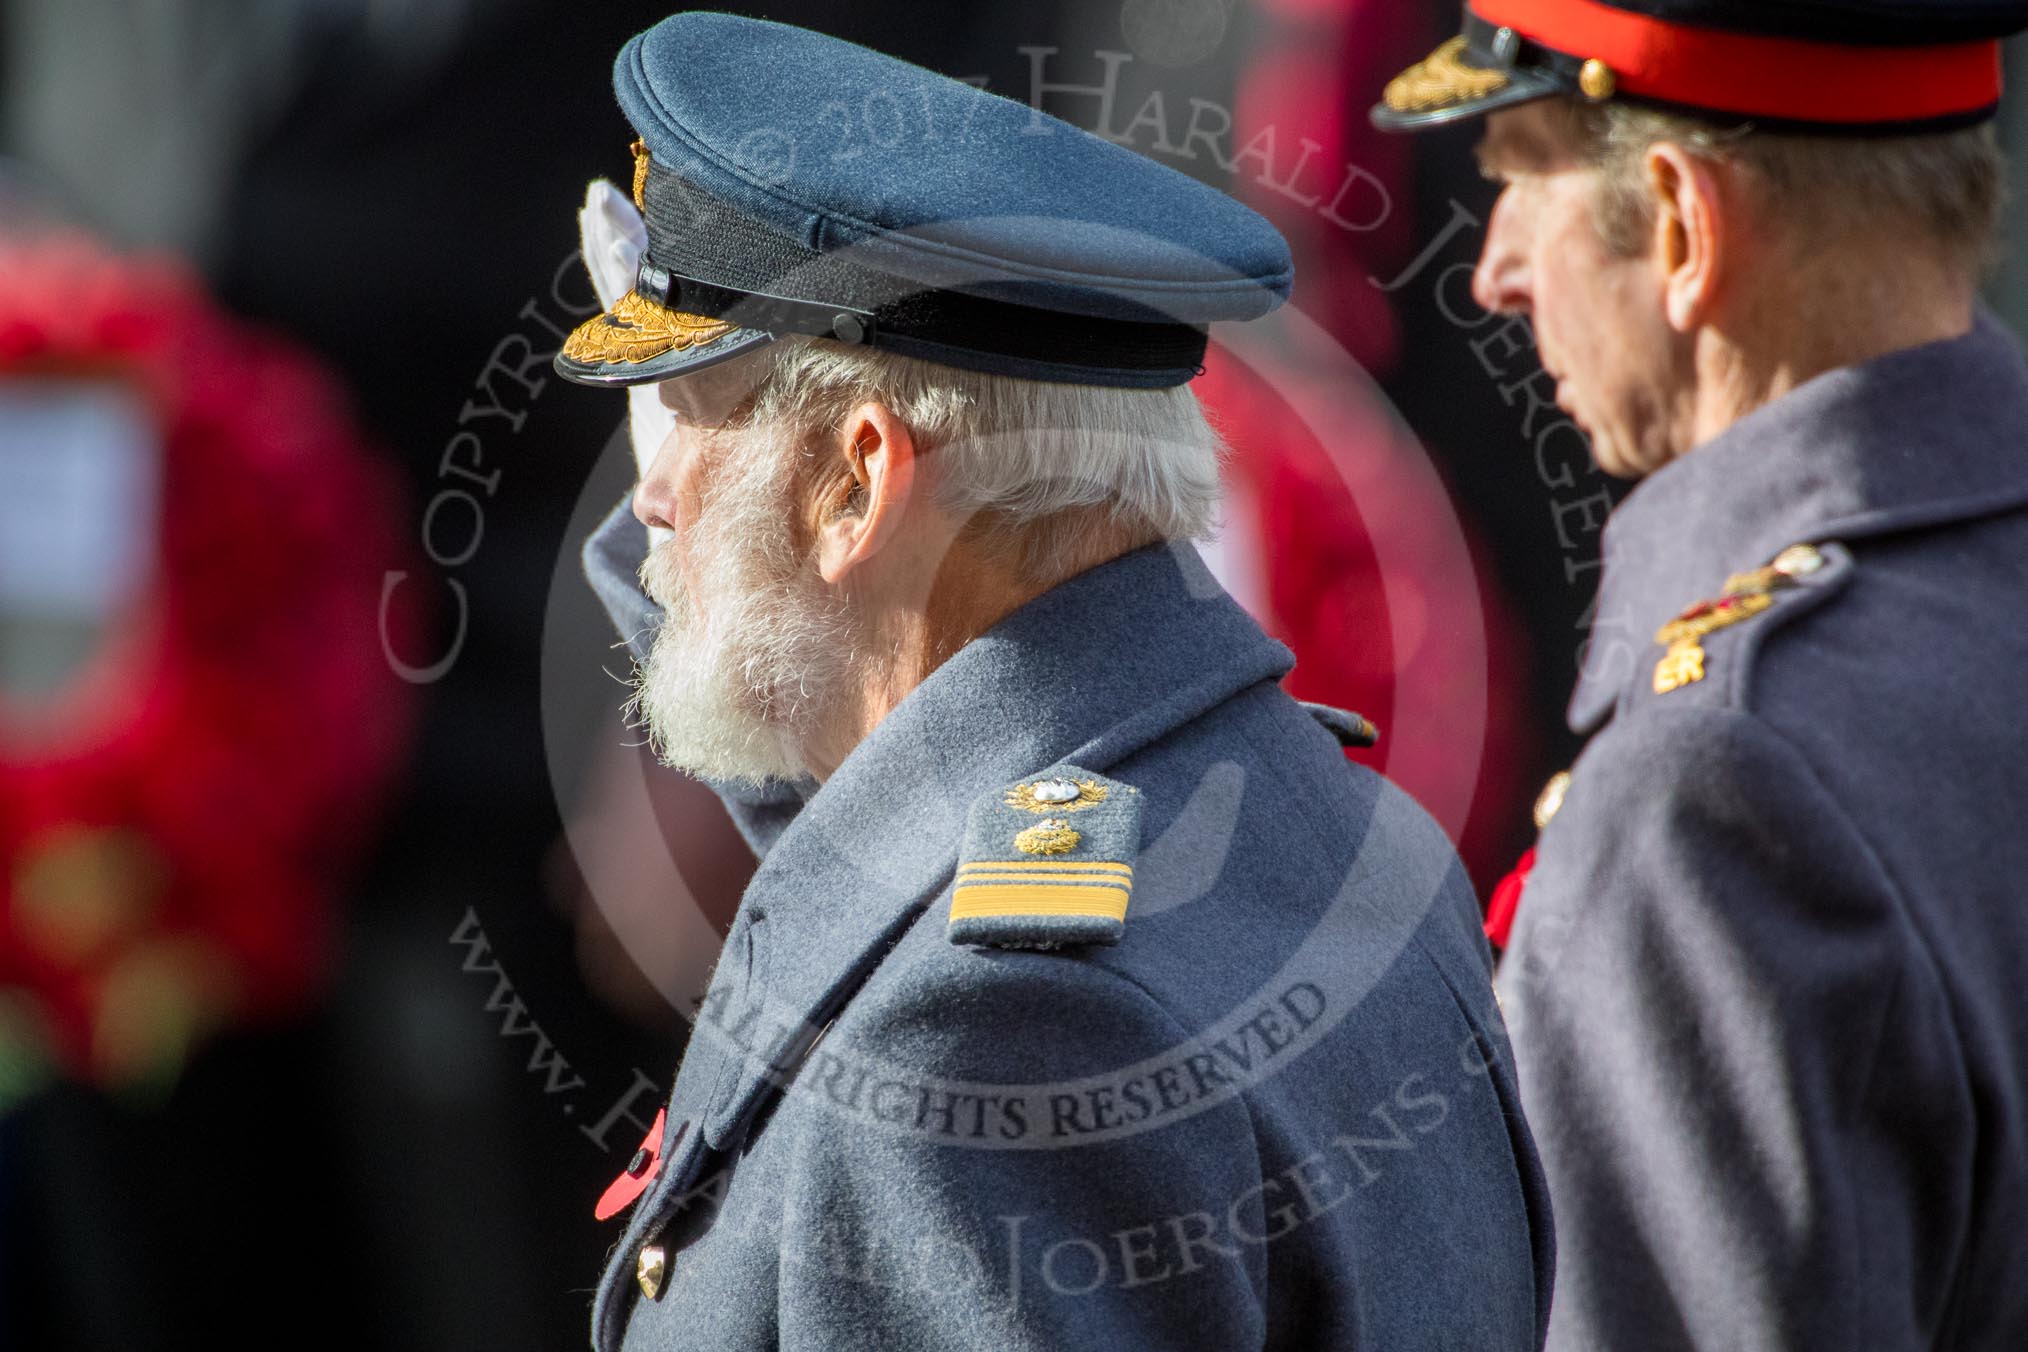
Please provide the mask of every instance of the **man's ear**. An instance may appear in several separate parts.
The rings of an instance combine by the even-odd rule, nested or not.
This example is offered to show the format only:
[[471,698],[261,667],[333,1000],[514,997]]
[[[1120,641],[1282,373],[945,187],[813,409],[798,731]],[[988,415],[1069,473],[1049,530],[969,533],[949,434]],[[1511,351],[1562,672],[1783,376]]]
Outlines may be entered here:
[[1730,251],[1739,203],[1725,191],[1734,185],[1707,161],[1666,140],[1649,147],[1644,162],[1655,213],[1654,253],[1661,276],[1666,316],[1672,328],[1685,334],[1707,324],[1731,264]]
[[824,451],[835,460],[818,475],[820,497],[816,504],[815,537],[820,575],[834,585],[888,544],[898,531],[913,492],[916,464],[914,443],[907,428],[882,404],[870,401],[853,410]]

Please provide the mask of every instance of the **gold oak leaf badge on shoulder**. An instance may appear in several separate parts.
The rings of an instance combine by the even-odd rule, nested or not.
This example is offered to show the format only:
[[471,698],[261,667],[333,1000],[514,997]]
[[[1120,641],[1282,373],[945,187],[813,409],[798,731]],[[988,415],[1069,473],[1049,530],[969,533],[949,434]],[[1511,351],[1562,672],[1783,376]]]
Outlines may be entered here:
[[1656,632],[1656,641],[1669,646],[1654,671],[1653,689],[1662,695],[1702,680],[1706,673],[1702,638],[1761,613],[1773,605],[1775,594],[1795,585],[1797,580],[1822,568],[1825,561],[1819,549],[1805,543],[1787,548],[1769,566],[1730,577],[1720,598],[1694,604]]
[[1063,818],[1048,818],[1036,825],[1020,831],[1013,838],[1014,846],[1025,854],[1036,855],[1056,855],[1069,853],[1080,843],[1082,836]]

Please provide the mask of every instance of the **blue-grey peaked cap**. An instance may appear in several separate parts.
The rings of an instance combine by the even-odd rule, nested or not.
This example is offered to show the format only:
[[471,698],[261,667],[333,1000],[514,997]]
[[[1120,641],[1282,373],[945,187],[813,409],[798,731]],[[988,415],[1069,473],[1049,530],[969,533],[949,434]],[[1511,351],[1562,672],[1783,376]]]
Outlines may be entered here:
[[1259,318],[1286,300],[1294,273],[1286,241],[1264,218],[1218,190],[1031,107],[840,39],[773,22],[705,12],[677,14],[627,42],[614,65],[617,99],[639,136],[635,182],[649,240],[635,292],[575,332],[556,361],[561,374],[592,384],[639,384],[712,363],[788,333],[814,334],[959,366],[1034,379],[1144,387],[1181,384],[1199,372],[1209,322]]

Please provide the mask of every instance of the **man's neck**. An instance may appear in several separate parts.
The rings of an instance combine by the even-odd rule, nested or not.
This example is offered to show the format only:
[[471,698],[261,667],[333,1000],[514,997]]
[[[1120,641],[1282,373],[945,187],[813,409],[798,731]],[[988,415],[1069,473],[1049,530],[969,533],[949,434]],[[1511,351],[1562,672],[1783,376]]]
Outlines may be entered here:
[[1834,275],[1819,268],[1793,274],[1788,285],[1764,288],[1736,317],[1730,335],[1715,326],[1700,336],[1697,352],[1697,389],[1689,445],[1701,447],[1748,414],[1829,371],[1865,364],[1892,352],[1964,336],[1972,326],[1976,292],[1971,282],[1942,268],[1882,259],[1876,265],[1846,259]]
[[[804,746],[805,765],[818,781],[826,780],[858,745],[918,686],[961,649],[1037,597],[1083,569],[1050,580],[1036,580],[998,551],[982,551],[962,538],[948,547],[940,561],[925,561],[915,571],[925,582],[911,591],[903,591],[871,619],[858,656],[864,673],[829,730]],[[1140,542],[1123,540],[1104,557],[1117,557]]]

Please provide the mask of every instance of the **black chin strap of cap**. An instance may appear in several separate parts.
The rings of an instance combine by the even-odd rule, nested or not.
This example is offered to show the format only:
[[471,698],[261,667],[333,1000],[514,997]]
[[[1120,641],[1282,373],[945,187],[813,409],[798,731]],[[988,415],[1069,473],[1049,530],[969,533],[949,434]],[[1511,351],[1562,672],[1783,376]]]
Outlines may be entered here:
[[880,347],[933,360],[949,360],[951,354],[988,353],[1034,367],[1139,373],[1150,386],[1180,383],[1201,372],[1208,341],[1205,326],[1180,323],[1149,310],[1145,319],[1088,317],[960,291],[925,288],[896,276],[809,248],[695,190],[662,165],[650,164],[644,189],[648,242],[635,290],[657,304],[778,334],[805,334]]

